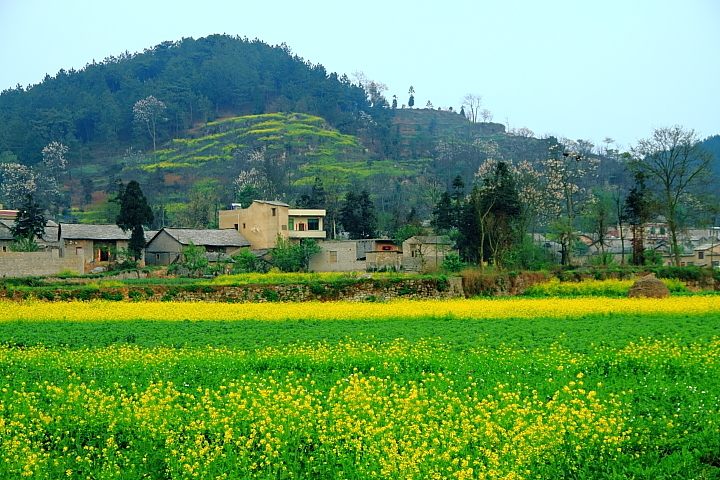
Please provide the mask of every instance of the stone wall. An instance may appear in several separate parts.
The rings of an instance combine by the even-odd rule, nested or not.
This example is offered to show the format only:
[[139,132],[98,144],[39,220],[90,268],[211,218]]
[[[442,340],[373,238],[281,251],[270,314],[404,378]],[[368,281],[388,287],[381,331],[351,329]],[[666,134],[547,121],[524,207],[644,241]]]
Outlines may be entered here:
[[398,298],[415,299],[445,299],[463,297],[462,279],[458,277],[443,279],[424,278],[410,279],[376,279],[368,278],[306,284],[268,285],[247,285],[235,286],[200,284],[195,285],[161,286],[153,285],[130,287],[90,288],[39,290],[35,293],[27,290],[0,290],[0,297],[18,301],[29,299],[54,300],[81,300],[102,299],[122,301],[136,300],[157,301],[178,301],[191,302],[196,301],[241,303],[246,302],[289,302],[341,300],[350,301],[385,301]]
[[80,274],[84,273],[84,256],[81,249],[77,255],[73,252],[64,257],[60,257],[59,250],[53,249],[49,251],[37,252],[4,252],[0,253],[0,276],[9,277],[46,276],[55,275],[65,270],[70,270],[76,273]]

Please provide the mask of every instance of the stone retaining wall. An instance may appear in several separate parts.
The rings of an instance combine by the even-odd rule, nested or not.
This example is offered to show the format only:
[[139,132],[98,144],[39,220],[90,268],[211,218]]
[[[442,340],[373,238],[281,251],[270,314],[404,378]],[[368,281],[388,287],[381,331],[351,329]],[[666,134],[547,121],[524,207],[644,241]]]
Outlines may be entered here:
[[102,299],[120,301],[171,301],[192,302],[196,301],[217,302],[274,302],[289,301],[293,302],[343,300],[348,301],[385,301],[398,298],[415,299],[448,299],[464,296],[461,277],[442,279],[368,279],[288,285],[243,285],[237,286],[201,284],[195,285],[161,286],[156,285],[109,288],[92,288],[88,287],[75,289],[0,290],[0,298],[18,301],[33,299],[48,301],[64,301]]

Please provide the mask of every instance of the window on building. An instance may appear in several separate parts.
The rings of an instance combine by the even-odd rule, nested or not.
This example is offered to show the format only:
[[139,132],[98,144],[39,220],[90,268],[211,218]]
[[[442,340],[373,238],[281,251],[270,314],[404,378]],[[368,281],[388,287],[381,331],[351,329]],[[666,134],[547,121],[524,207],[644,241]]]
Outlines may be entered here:
[[287,225],[282,225],[281,228],[281,230],[285,231],[289,229],[288,228]]
[[271,207],[272,215],[272,216],[276,216],[277,212],[277,209],[273,207],[272,209]]
[[703,258],[704,260],[704,252],[700,251],[699,253],[698,251],[698,259],[702,260]]
[[299,223],[298,226],[298,230],[301,231],[305,231],[305,223]]
[[332,263],[337,263],[338,259],[337,258],[337,251],[329,251],[329,262]]
[[244,230],[246,228],[246,224],[244,223],[242,225]]
[[239,230],[239,226],[238,224],[234,224],[234,228],[235,230]]
[[294,220],[293,218],[289,218],[288,221],[288,230],[293,231],[294,229]]
[[308,219],[308,230],[319,230],[319,219],[315,218],[313,219]]

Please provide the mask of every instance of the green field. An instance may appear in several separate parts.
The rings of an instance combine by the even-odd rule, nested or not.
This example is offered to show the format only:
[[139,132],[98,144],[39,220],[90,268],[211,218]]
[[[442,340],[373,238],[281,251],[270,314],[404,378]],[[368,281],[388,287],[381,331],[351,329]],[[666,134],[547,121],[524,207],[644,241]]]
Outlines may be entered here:
[[[0,365],[3,377],[0,405],[0,478],[233,478],[489,478],[498,479],[563,478],[668,478],[720,479],[720,312],[695,313],[689,296],[687,313],[541,315],[544,300],[526,300],[539,308],[534,318],[481,318],[428,315],[397,317],[403,309],[429,310],[432,303],[386,303],[387,319],[185,320],[70,321],[73,303],[60,305],[58,319],[22,320],[8,316],[0,320]],[[341,313],[345,304],[316,304]],[[38,302],[26,308],[48,309],[55,304]],[[116,308],[117,302],[92,304],[93,308]],[[297,303],[266,306],[293,311]],[[126,304],[141,311],[143,304]]]

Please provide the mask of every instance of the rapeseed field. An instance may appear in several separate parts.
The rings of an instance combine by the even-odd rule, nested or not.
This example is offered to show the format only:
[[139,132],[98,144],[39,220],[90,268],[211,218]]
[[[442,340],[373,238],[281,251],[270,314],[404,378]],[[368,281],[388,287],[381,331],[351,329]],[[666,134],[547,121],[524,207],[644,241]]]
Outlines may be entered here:
[[[720,298],[696,296],[661,300],[608,298],[475,300],[371,303],[245,304],[109,302],[3,303],[0,315],[0,427],[0,478],[205,479],[269,478],[372,479],[720,478]],[[240,348],[236,339],[258,328],[267,341]],[[397,324],[413,335],[411,339],[381,334]],[[143,344],[144,328],[160,329],[162,334]],[[524,341],[496,341],[509,328]],[[474,335],[467,325],[488,326],[490,334]],[[609,338],[602,322],[617,325],[618,337]],[[645,337],[640,327],[675,333]],[[97,331],[73,342],[72,334]],[[195,337],[191,344],[181,341],[190,330]],[[54,329],[53,336],[41,337],[42,328]],[[345,328],[353,336],[337,336]]]

